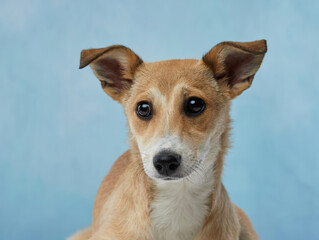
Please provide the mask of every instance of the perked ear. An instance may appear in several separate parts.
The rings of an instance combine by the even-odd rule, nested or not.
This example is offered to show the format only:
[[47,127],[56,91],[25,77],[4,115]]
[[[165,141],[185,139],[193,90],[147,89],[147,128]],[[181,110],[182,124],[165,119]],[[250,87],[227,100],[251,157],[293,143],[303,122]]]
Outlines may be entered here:
[[217,80],[220,86],[228,91],[231,99],[241,94],[245,90],[250,87],[255,74],[259,68],[267,50],[266,40],[258,40],[260,41],[248,42],[224,42],[220,43],[211,49],[203,58],[204,63],[213,71],[214,78]]
[[101,82],[102,87],[105,92],[115,100],[121,103],[123,97],[127,91],[131,86],[133,84],[134,74],[138,66],[142,64],[143,62],[133,51],[126,47],[121,45],[114,45],[106,48],[82,50],[81,55],[80,66],[80,70],[88,65],[89,65],[93,71],[96,76]]

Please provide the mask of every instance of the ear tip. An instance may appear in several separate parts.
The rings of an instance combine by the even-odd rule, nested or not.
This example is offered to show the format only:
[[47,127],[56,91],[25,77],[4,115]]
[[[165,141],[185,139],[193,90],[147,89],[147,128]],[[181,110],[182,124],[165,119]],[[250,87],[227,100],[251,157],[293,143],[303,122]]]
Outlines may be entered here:
[[241,49],[245,51],[251,52],[251,53],[259,55],[260,54],[264,54],[266,53],[268,49],[267,47],[267,43],[266,39],[260,39],[262,40],[257,40],[249,42],[239,42],[225,41],[218,44],[214,47],[217,47],[219,50],[226,46],[229,46]]
[[80,61],[79,69],[81,69],[85,67],[85,65],[81,62]]
[[111,50],[119,48],[126,48],[126,47],[119,45],[112,45],[112,46],[104,48],[99,48],[93,49],[95,48],[89,49],[85,49],[81,51],[80,58],[80,64],[79,69],[81,69],[87,66],[93,61],[101,56],[105,53]]
[[86,64],[85,64],[82,62],[80,62],[79,69],[82,69],[88,65]]
[[264,46],[263,45],[262,53],[266,53],[268,49],[267,45],[267,41],[268,40],[264,39],[259,40],[262,41]]
[[80,64],[79,69],[81,69],[87,66],[90,62],[89,60],[88,62],[87,55],[87,50],[82,50],[80,54]]

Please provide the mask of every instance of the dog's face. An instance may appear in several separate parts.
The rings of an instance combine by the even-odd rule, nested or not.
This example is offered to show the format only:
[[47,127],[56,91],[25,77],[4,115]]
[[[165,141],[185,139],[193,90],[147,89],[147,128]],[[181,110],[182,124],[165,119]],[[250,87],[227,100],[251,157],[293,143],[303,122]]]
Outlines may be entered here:
[[224,126],[228,104],[226,96],[220,93],[218,85],[209,69],[203,61],[193,60],[172,60],[160,62],[143,64],[135,75],[135,82],[127,98],[123,103],[132,134],[136,140],[143,162],[145,172],[152,178],[174,179],[185,177],[202,167],[202,162],[215,147],[211,143],[221,132]]
[[185,60],[173,60],[150,63],[144,63],[134,52],[123,46],[112,46],[108,48],[86,50],[82,51],[81,60],[81,68],[89,64],[100,81],[105,92],[124,106],[133,140],[137,144],[146,174],[153,179],[173,180],[180,179],[193,175],[203,175],[205,169],[213,164],[221,147],[220,137],[229,123],[228,113],[230,100],[238,95],[250,86],[253,78],[261,63],[266,51],[266,44],[264,40],[247,43],[241,43],[225,42],[217,45],[200,60],[189,59]]

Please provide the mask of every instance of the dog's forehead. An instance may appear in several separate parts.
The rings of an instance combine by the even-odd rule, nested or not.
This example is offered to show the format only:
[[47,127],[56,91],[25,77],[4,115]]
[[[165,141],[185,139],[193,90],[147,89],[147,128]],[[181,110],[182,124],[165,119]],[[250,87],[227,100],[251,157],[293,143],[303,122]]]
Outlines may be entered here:
[[193,87],[201,89],[201,88],[214,87],[216,84],[213,78],[212,74],[205,64],[201,60],[191,59],[184,59],[182,60],[169,60],[157,62],[148,63],[144,63],[142,67],[139,70],[136,75],[136,81],[138,88],[142,91],[143,87],[148,88],[154,88],[158,89],[161,93],[165,95],[169,92],[173,90],[177,85],[184,85]]

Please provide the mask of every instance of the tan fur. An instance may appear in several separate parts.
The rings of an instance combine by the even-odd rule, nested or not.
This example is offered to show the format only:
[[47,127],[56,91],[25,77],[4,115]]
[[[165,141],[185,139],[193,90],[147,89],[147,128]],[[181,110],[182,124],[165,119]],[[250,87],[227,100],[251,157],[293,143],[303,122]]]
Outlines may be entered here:
[[[184,142],[191,142],[193,148],[198,150],[209,137],[211,132],[218,124],[217,118],[223,120],[222,132],[219,137],[221,146],[211,170],[214,176],[214,180],[211,188],[211,194],[207,200],[209,209],[201,230],[197,235],[196,240],[258,240],[257,235],[245,213],[231,202],[221,180],[224,162],[224,157],[227,151],[230,125],[229,110],[230,100],[249,87],[266,51],[265,40],[248,43],[241,43],[225,42],[218,45],[205,55],[202,60],[173,60],[151,63],[145,63],[129,49],[121,46],[114,46],[103,49],[86,50],[82,52],[81,67],[89,64],[99,79],[108,83],[103,86],[105,92],[123,105],[128,121],[130,132],[130,149],[118,159],[108,174],[104,179],[98,191],[94,206],[92,228],[76,233],[70,240],[80,240],[84,239],[97,240],[128,240],[134,239],[149,240],[153,239],[150,217],[150,205],[156,194],[154,186],[155,180],[147,176],[145,167],[142,162],[143,153],[141,149],[155,139],[160,139],[169,133],[179,137]],[[183,112],[183,102],[192,95],[202,98],[206,104],[206,109],[201,115],[194,118],[187,117]],[[150,121],[141,120],[135,114],[137,102],[146,100],[152,102],[154,110],[154,115]],[[243,69],[238,69],[238,64],[236,58],[245,62]],[[120,66],[120,72],[113,66]],[[192,159],[198,158],[195,154]]]
[[[114,239],[121,239],[125,240],[132,239],[150,239],[150,223],[148,218],[149,214],[149,201],[150,197],[147,177],[143,173],[141,164],[132,152],[128,152],[118,160],[115,168],[112,168],[109,174],[104,180],[98,192],[94,208],[93,222],[94,226],[91,239]],[[113,185],[111,187],[108,181],[110,178],[114,177],[118,178],[116,182],[112,181]],[[106,189],[107,193],[102,190]]]

